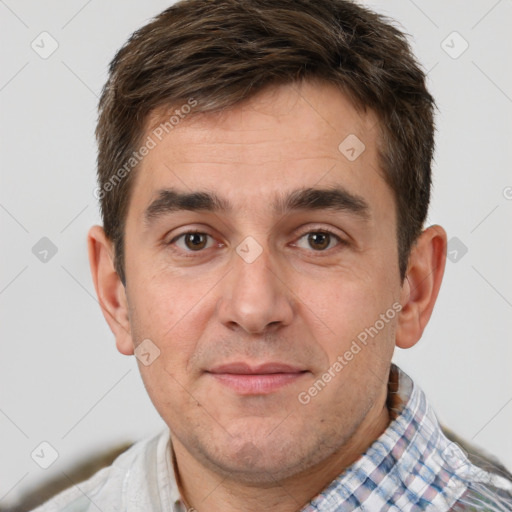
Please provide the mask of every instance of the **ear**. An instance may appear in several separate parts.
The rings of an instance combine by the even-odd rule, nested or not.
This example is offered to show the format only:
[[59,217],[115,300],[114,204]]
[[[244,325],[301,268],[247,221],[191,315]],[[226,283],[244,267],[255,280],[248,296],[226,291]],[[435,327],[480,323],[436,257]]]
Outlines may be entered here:
[[114,251],[112,243],[107,237],[101,226],[93,226],[88,232],[88,247],[90,267],[95,288],[102,311],[106,320],[115,336],[117,349],[123,354],[132,355],[134,350],[129,319],[129,312],[125,289],[115,269],[114,262]]
[[444,272],[446,260],[447,236],[445,231],[441,226],[435,225],[424,230],[418,239],[410,254],[406,276],[402,285],[400,301],[403,307],[398,318],[396,334],[396,345],[401,348],[409,348],[413,346],[419,341],[430,318],[439,292]]

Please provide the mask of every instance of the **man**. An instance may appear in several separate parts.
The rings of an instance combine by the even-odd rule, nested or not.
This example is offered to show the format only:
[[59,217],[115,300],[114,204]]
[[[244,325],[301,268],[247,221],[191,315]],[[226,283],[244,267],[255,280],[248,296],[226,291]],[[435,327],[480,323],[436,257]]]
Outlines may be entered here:
[[391,362],[394,347],[411,348],[420,338],[434,308],[444,270],[447,233],[439,226],[424,227],[430,197],[434,102],[404,36],[384,18],[347,0],[185,0],[171,7],[134,34],[114,58],[101,100],[98,127],[98,190],[104,225],[89,232],[89,254],[96,291],[120,353],[136,356],[148,394],[169,428],[157,438],[140,442],[86,482],[58,496],[38,510],[286,511],[387,510],[512,510],[511,476],[495,462],[469,456],[442,431],[422,391]]

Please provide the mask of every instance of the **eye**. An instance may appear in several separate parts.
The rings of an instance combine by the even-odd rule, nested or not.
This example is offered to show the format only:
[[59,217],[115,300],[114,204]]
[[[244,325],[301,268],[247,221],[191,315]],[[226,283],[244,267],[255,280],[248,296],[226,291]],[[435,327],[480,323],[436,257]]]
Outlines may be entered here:
[[[304,249],[312,248],[317,252],[321,252],[336,246],[340,244],[344,244],[343,240],[332,232],[322,230],[320,231],[311,231],[301,236],[298,241],[295,245]],[[305,239],[305,244],[300,242]],[[307,244],[309,246],[304,246]]]
[[197,231],[188,231],[190,232],[183,233],[177,236],[170,241],[169,246],[174,244],[180,249],[187,252],[198,252],[213,245],[213,240],[211,236],[205,233]]

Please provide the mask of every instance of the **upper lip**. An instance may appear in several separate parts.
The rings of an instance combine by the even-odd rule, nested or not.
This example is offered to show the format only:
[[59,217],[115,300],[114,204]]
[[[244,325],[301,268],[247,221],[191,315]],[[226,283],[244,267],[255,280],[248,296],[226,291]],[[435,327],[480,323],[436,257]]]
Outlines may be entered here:
[[220,374],[241,374],[252,375],[265,374],[288,373],[298,373],[306,371],[305,369],[297,366],[276,362],[271,362],[255,365],[251,365],[244,362],[232,362],[234,363],[223,364],[212,368],[208,370],[209,373]]

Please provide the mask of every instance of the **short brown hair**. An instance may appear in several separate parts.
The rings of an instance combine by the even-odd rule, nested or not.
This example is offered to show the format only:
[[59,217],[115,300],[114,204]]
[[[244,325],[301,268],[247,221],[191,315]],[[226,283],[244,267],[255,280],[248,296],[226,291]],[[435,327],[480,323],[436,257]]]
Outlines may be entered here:
[[380,127],[379,162],[386,181],[394,192],[397,212],[397,235],[400,277],[405,277],[410,250],[421,231],[427,214],[431,187],[431,164],[434,146],[434,100],[426,89],[425,76],[414,57],[404,34],[386,18],[347,0],[182,0],[164,11],[132,35],[110,64],[110,73],[99,103],[99,119],[97,127],[99,196],[105,232],[114,245],[116,270],[124,284],[124,230],[134,174],[125,165],[140,145],[149,115],[157,109],[171,108],[194,100],[194,112],[210,112],[228,109],[250,98],[268,85],[292,83],[300,80],[319,79],[335,85],[360,109],[370,108],[378,115]]

